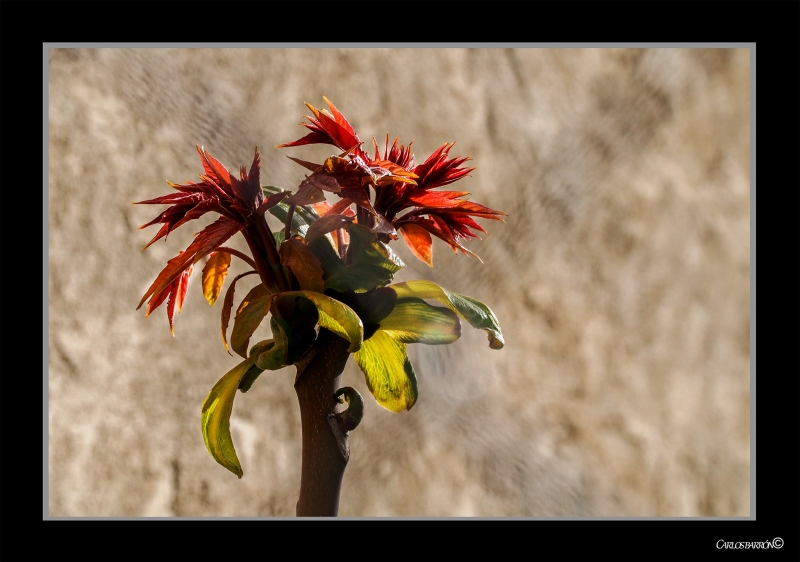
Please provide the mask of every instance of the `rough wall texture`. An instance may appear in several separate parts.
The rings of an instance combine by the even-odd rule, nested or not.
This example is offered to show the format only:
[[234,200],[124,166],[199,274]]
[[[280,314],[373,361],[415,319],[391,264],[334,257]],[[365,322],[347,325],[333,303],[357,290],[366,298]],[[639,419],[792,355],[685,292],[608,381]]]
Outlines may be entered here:
[[504,350],[489,350],[484,333],[465,327],[461,340],[449,346],[409,346],[419,379],[420,399],[410,412],[394,415],[376,405],[351,359],[344,379],[366,397],[365,419],[351,437],[352,457],[343,484],[340,516],[743,516],[750,512],[750,313],[749,54],[748,50],[638,49],[58,49],[49,51],[49,511],[52,516],[292,516],[299,489],[300,431],[292,368],[265,374],[235,403],[231,431],[246,475],[241,481],[214,462],[204,448],[199,425],[200,404],[213,385],[236,361],[223,352],[219,334],[219,307],[208,308],[195,275],[173,339],[162,308],[148,318],[134,307],[159,270],[212,215],[141,252],[154,230],[137,231],[160,210],[128,203],[167,193],[166,180],[191,181],[201,169],[193,145],[201,144],[232,169],[251,161],[254,145],[263,150],[262,182],[294,189],[304,174],[285,154],[312,160],[332,153],[330,146],[277,151],[271,145],[301,137],[305,100],[319,107],[325,94],[345,113],[363,139],[399,135],[422,159],[443,142],[457,140],[452,154],[470,155],[478,169],[457,185],[479,202],[508,213],[507,222],[483,221],[490,234],[470,245],[484,264],[434,243],[434,270],[414,259],[400,241],[393,246],[408,264],[398,280],[426,278],[490,304],[507,337]]

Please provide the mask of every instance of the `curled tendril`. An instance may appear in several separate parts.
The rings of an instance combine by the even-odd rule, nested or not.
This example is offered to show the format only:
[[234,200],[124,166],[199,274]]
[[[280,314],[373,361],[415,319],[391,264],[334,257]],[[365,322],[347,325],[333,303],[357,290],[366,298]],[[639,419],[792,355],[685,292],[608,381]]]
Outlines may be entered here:
[[349,408],[333,416],[336,419],[340,429],[344,432],[354,430],[359,424],[363,416],[364,402],[363,398],[356,389],[349,387],[341,387],[335,394],[337,401],[342,404],[347,403]]

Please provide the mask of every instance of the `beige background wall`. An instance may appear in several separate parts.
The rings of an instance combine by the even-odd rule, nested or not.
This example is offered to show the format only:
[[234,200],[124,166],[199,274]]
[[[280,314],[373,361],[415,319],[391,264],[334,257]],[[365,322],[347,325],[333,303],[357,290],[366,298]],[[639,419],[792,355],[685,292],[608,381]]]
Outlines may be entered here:
[[193,180],[202,169],[193,146],[202,145],[231,169],[251,161],[254,145],[262,148],[262,182],[294,189],[304,174],[285,154],[311,160],[332,154],[333,147],[274,150],[272,145],[300,138],[304,100],[321,107],[323,94],[335,102],[365,140],[390,134],[413,144],[419,162],[443,142],[457,141],[452,155],[470,155],[478,169],[456,186],[471,191],[473,200],[508,213],[507,222],[482,221],[490,234],[470,244],[484,264],[434,243],[434,270],[415,260],[400,241],[393,246],[409,265],[397,279],[426,278],[489,303],[500,320],[507,343],[502,351],[489,350],[484,333],[467,327],[453,346],[410,346],[421,395],[412,411],[394,415],[376,405],[351,359],[344,378],[367,398],[365,419],[351,437],[352,457],[343,483],[340,516],[748,516],[750,508],[749,230],[749,51],[743,50],[654,49],[58,49],[49,51],[49,507],[51,516],[292,516],[299,489],[300,431],[292,368],[263,375],[249,393],[236,397],[231,430],[245,473],[241,481],[214,462],[202,445],[199,407],[212,385],[236,362],[221,348],[218,305],[208,308],[195,275],[173,339],[162,308],[148,318],[134,308],[158,272],[213,216],[184,227],[142,253],[155,228],[136,230],[163,208],[128,204],[169,192],[165,181]]

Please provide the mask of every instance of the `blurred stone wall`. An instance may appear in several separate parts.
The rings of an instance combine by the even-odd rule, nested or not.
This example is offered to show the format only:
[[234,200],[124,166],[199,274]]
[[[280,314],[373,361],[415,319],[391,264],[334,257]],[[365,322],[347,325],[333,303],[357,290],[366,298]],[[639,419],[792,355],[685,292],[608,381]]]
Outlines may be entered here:
[[351,436],[352,457],[343,482],[340,516],[748,516],[750,511],[750,325],[749,50],[714,49],[274,49],[53,49],[49,59],[49,507],[50,516],[293,516],[300,476],[300,417],[293,385],[294,368],[265,373],[234,405],[231,430],[245,472],[241,481],[215,462],[204,448],[199,421],[200,405],[211,387],[237,361],[224,352],[219,333],[219,305],[209,309],[195,274],[172,338],[163,307],[148,318],[135,306],[163,265],[215,216],[208,215],[141,252],[156,229],[136,230],[163,208],[129,204],[170,192],[165,181],[195,180],[201,168],[194,146],[202,145],[231,169],[251,162],[255,145],[262,150],[262,182],[294,190],[305,172],[284,155],[314,160],[336,152],[327,145],[275,151],[271,146],[302,137],[303,100],[323,107],[322,94],[334,101],[364,140],[400,135],[421,161],[443,142],[457,141],[451,155],[470,155],[477,170],[456,185],[476,201],[508,213],[506,223],[482,221],[489,234],[469,244],[485,263],[454,253],[435,240],[433,270],[413,258],[400,240],[393,247],[409,265],[396,279],[426,278],[490,304],[501,322],[507,347],[491,351],[484,333],[465,325],[462,338],[452,346],[409,346],[419,379],[420,399],[411,411],[393,415],[376,404],[351,358],[344,382],[359,389],[367,401],[364,421]]

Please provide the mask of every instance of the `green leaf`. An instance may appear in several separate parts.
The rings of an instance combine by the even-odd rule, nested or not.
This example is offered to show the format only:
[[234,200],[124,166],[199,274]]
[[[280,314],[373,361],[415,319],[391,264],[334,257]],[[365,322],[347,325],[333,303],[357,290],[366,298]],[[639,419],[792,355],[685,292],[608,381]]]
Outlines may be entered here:
[[488,335],[490,349],[500,349],[505,345],[497,318],[488,306],[477,300],[467,296],[451,292],[430,281],[422,280],[416,280],[397,284],[389,286],[397,292],[398,299],[413,297],[424,299],[435,299],[443,303],[476,328],[485,330]]
[[333,289],[342,293],[346,291],[364,292],[387,284],[392,278],[392,271],[378,265],[363,263],[354,263],[354,264],[343,267],[325,281],[325,289]]
[[354,310],[361,320],[364,328],[364,341],[368,340],[380,327],[379,322],[388,316],[394,308],[397,298],[396,292],[387,287],[383,287],[360,293],[349,291],[343,293],[330,289],[326,290],[326,294],[342,302]]
[[[291,236],[298,235],[304,238],[310,225],[303,214],[296,210],[300,207],[296,207],[295,212],[292,218]],[[288,205],[285,203],[279,203],[269,210],[269,212],[283,223],[285,224],[288,214]]]
[[313,344],[317,337],[316,327],[319,319],[319,313],[314,303],[306,299],[298,298],[294,304],[294,308],[290,321],[284,320],[278,312],[277,307],[273,307],[271,311],[285,333],[288,340],[285,364],[293,364],[303,356]]
[[268,294],[265,286],[261,284],[252,289],[243,299],[237,312],[231,336],[231,348],[243,358],[247,358],[247,350],[250,338],[268,312],[273,295]]
[[379,266],[385,268],[393,274],[406,266],[402,261],[387,245],[377,241],[376,235],[363,225],[350,223],[344,226],[350,236],[350,241],[347,253],[353,256],[352,264],[369,264]]
[[370,339],[364,342],[362,348],[354,354],[356,362],[365,375],[367,386],[379,404],[390,411],[397,412],[410,409],[416,401],[418,394],[416,376],[412,366],[406,354],[406,345],[395,340],[383,330],[378,330]]
[[432,345],[453,343],[461,336],[461,325],[457,315],[448,308],[440,307],[435,307],[418,298],[408,298],[398,300],[392,312],[380,322],[380,329],[401,343],[420,343]]
[[221,378],[211,390],[201,408],[201,428],[205,444],[212,457],[220,464],[241,478],[243,474],[241,466],[233,445],[230,430],[230,418],[236,391],[241,380],[253,363],[253,357],[241,362]]
[[405,267],[405,263],[401,259],[391,248],[388,244],[378,241],[375,247],[378,252],[386,261],[382,263],[382,267],[384,267],[395,273],[404,267]]
[[394,308],[397,301],[397,294],[389,287],[384,287],[361,293],[347,292],[340,295],[331,295],[351,307],[358,315],[364,324],[369,323],[378,323],[389,315]]
[[314,304],[319,314],[318,324],[350,342],[349,352],[353,353],[362,347],[363,340],[363,325],[361,320],[358,316],[350,307],[335,299],[319,293],[308,291],[292,291],[273,295],[277,298],[285,298],[295,296],[306,298]]
[[286,332],[277,319],[273,317],[270,323],[273,335],[273,345],[265,349],[258,354],[255,359],[256,365],[263,370],[276,370],[285,367],[288,348],[288,338]]
[[295,213],[300,215],[306,223],[310,226],[315,222],[320,219],[319,214],[314,210],[312,206],[298,205],[295,210]]
[[[292,220],[291,235],[299,234],[304,238],[309,226],[321,217],[311,208],[303,205],[297,205]],[[269,209],[269,212],[285,224],[288,213],[289,205],[284,202],[280,202]],[[282,189],[274,186],[262,186],[262,192],[267,196],[278,193],[285,192]]]
[[263,340],[253,345],[248,355],[248,359],[252,359],[253,362],[247,370],[241,380],[238,386],[239,390],[244,393],[248,391],[256,380],[264,370],[255,363],[260,354],[270,349],[274,346],[274,341],[270,339],[271,340]]
[[322,293],[325,289],[325,282],[323,279],[323,270],[319,260],[306,243],[297,238],[291,238],[281,244],[279,252],[282,265],[290,269],[296,278],[299,284],[302,289]]
[[312,240],[309,244],[310,247],[320,262],[326,278],[331,277],[342,268],[344,264],[326,236],[322,236]]
[[265,351],[269,350],[274,344],[274,340],[270,339],[268,340],[263,340],[253,345],[250,350],[248,354],[248,358],[254,358]]

